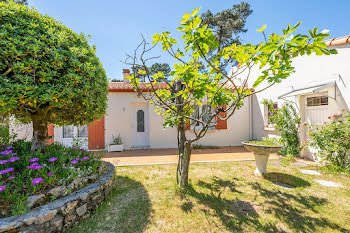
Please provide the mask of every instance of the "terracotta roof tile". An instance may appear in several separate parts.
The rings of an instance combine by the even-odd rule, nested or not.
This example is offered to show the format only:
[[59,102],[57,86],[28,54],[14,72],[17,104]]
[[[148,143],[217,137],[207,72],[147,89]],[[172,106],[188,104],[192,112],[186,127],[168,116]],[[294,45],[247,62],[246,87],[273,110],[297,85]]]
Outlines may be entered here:
[[340,38],[334,38],[324,41],[325,42],[327,46],[334,46],[339,45],[350,44],[350,35],[346,35],[348,36],[338,37]]

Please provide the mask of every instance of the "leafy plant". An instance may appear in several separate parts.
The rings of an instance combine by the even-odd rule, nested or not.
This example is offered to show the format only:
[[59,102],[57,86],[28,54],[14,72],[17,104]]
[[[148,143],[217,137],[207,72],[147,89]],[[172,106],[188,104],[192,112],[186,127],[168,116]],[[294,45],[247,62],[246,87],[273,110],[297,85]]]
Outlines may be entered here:
[[21,214],[27,211],[27,198],[33,194],[44,193],[55,186],[62,185],[67,185],[71,183],[74,178],[83,177],[93,174],[98,174],[98,170],[101,164],[100,157],[83,149],[75,148],[77,147],[70,148],[54,143],[49,146],[34,152],[30,151],[31,143],[23,140],[14,141],[11,146],[0,146],[0,201],[1,217],[11,214]]
[[119,135],[116,137],[113,136],[113,144],[116,145],[122,145],[123,144],[122,139],[120,135]]
[[329,117],[330,121],[320,126],[309,126],[309,145],[316,147],[319,151],[319,155],[328,163],[325,165],[332,167],[331,170],[340,170],[345,169],[350,172],[350,160],[349,156],[350,148],[350,113],[343,113],[341,114],[336,114]]
[[276,139],[272,138],[262,138],[264,139],[260,141],[258,140],[253,140],[247,141],[247,143],[255,145],[268,146],[280,146],[280,145]]
[[57,125],[85,125],[102,116],[105,112],[107,104],[108,83],[105,72],[99,60],[95,54],[96,48],[89,45],[88,37],[82,34],[78,35],[71,30],[49,16],[44,16],[32,8],[9,1],[8,3],[0,2],[0,30],[0,114],[11,115],[23,123],[33,122],[32,151],[45,147],[48,143],[47,125],[51,123]]
[[[220,49],[216,56],[211,56],[209,51],[217,51],[220,44],[214,32],[206,25],[201,24],[202,20],[198,15],[199,9],[195,9],[191,14],[185,14],[177,30],[182,34],[181,38],[183,45],[177,48],[178,41],[167,31],[153,35],[153,46],[144,39],[134,52],[128,57],[126,64],[143,68],[137,71],[146,77],[148,84],[140,83],[139,79],[133,74],[129,78],[136,91],[152,104],[156,106],[156,112],[164,116],[164,127],[177,127],[178,137],[179,160],[177,174],[179,186],[185,189],[188,185],[188,179],[192,145],[207,134],[208,129],[229,118],[241,107],[245,98],[265,90],[289,77],[294,71],[292,64],[292,58],[305,54],[310,55],[314,52],[318,55],[338,53],[334,50],[329,50],[323,40],[330,35],[325,30],[319,33],[317,28],[309,31],[309,35],[298,34],[292,35],[301,23],[297,23],[293,28],[289,24],[281,35],[275,34],[266,37],[266,41],[256,45],[249,44],[241,45],[234,43]],[[152,59],[146,55],[158,44],[164,51],[172,56],[176,62],[170,74],[172,80],[165,80],[162,72],[151,74],[147,62]],[[240,64],[235,72],[229,74],[222,68],[221,64],[225,64],[226,60],[233,60]],[[263,74],[251,80],[250,71],[256,65]],[[236,85],[237,78],[244,76],[244,81],[241,86]],[[194,115],[199,106],[204,109],[199,117]],[[253,89],[246,88],[248,81],[252,83]],[[191,129],[192,133],[186,133],[187,129]],[[159,84],[158,80],[165,81]]]
[[300,130],[299,130],[301,118],[295,108],[291,103],[285,103],[280,109],[275,109],[271,100],[264,99],[262,103],[267,106],[268,109],[271,114],[268,115],[269,120],[274,123],[274,127],[278,130],[279,134],[279,138],[280,142],[283,146],[280,152],[283,155],[299,156],[302,149],[302,147],[300,144],[299,136]]

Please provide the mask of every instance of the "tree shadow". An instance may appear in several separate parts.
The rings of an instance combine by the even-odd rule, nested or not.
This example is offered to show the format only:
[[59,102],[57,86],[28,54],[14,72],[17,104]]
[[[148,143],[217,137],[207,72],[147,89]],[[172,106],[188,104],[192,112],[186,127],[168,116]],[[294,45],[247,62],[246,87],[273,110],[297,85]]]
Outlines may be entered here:
[[279,186],[284,186],[288,188],[307,187],[311,186],[311,184],[307,181],[301,178],[289,174],[276,172],[272,172],[264,175],[264,178],[269,181]]
[[279,190],[272,190],[264,188],[257,182],[250,184],[253,189],[257,191],[260,196],[264,196],[266,200],[262,204],[268,213],[272,214],[278,219],[291,229],[292,229],[296,232],[314,232],[317,230],[316,227],[321,227],[334,229],[338,230],[342,232],[349,232],[350,229],[346,229],[336,223],[332,222],[328,219],[321,216],[322,215],[317,216],[319,207],[327,204],[327,200],[325,198],[321,198],[314,196],[304,196],[299,193],[295,194],[286,193]]
[[211,190],[209,194],[196,191],[191,185],[189,188],[188,194],[198,200],[200,204],[202,204],[210,208],[215,211],[203,210],[209,222],[215,224],[215,222],[210,218],[218,216],[227,230],[240,232],[246,230],[247,225],[258,231],[269,232],[286,232],[283,230],[278,228],[273,224],[269,223],[262,225],[259,221],[259,215],[256,210],[260,207],[256,204],[251,202],[235,199],[231,200],[221,196],[225,189],[229,189],[231,192],[242,193],[236,189],[236,184],[233,182],[238,179],[230,180],[224,180],[214,176],[211,181],[212,182],[198,181],[198,186]]
[[133,180],[126,176],[116,176],[116,185],[110,196],[106,198],[106,201],[88,218],[80,222],[78,226],[70,230],[70,232],[144,232],[148,224],[149,224],[152,212],[152,205],[147,191],[141,182]]

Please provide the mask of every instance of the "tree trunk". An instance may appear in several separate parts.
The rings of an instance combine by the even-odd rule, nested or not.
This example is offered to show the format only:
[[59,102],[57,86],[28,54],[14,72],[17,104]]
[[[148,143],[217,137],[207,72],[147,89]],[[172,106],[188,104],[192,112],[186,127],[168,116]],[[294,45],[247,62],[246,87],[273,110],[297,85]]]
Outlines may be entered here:
[[179,186],[182,188],[186,189],[188,186],[188,178],[189,168],[191,156],[191,144],[187,142],[186,144],[185,142],[184,152],[183,157],[181,161],[181,172]]
[[32,144],[31,150],[34,151],[43,148],[48,145],[48,126],[46,117],[43,116],[39,114],[37,115],[32,116],[33,131]]

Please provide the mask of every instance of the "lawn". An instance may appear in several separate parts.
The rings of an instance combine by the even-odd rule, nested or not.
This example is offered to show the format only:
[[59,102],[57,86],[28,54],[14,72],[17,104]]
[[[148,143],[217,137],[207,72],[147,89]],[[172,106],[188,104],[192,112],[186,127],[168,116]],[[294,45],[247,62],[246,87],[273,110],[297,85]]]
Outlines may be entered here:
[[[187,194],[182,194],[177,191],[174,177],[176,166],[169,165],[123,167],[117,168],[117,186],[109,201],[100,207],[97,212],[74,228],[70,232],[216,232],[350,232],[350,177],[345,175],[322,174],[322,179],[343,183],[344,188],[324,187],[313,181],[321,178],[316,176],[302,174],[299,167],[278,165],[270,162],[268,166],[269,175],[265,177],[254,177],[254,161],[250,162],[230,162],[191,164],[190,174],[191,186]],[[286,183],[295,188],[278,186],[274,183]],[[317,169],[312,166],[307,169]]]

